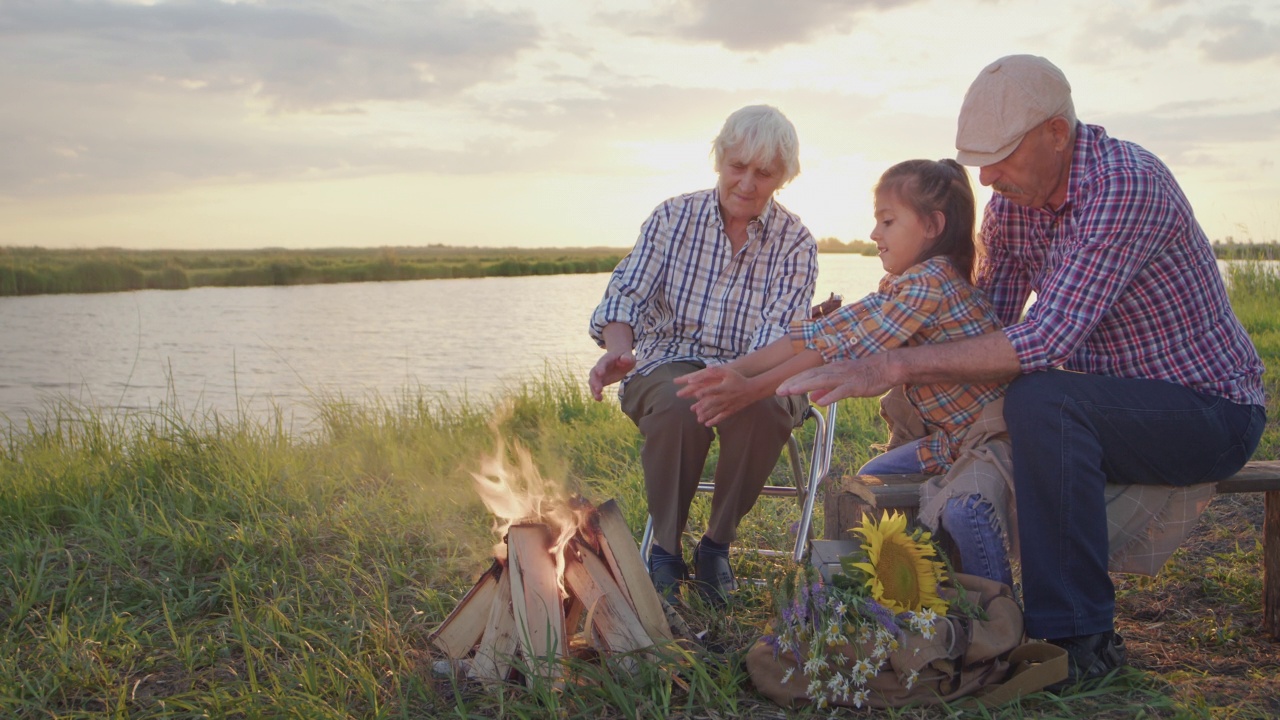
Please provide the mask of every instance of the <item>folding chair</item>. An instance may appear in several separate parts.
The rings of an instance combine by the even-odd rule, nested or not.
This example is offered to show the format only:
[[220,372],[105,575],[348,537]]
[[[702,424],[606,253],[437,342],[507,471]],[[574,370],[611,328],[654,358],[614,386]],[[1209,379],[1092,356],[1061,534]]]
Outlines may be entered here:
[[[810,406],[799,424],[788,439],[787,450],[794,485],[765,485],[760,497],[795,497],[802,508],[794,548],[791,553],[794,562],[799,563],[803,558],[808,544],[816,498],[829,471],[834,439],[837,409],[838,403],[829,406],[825,415],[817,408]],[[808,471],[804,471],[797,431],[809,420],[816,424]],[[647,563],[653,541],[653,521],[650,515],[647,520],[641,543],[642,557]],[[758,547],[755,551],[764,556],[782,556],[786,552]],[[699,483],[697,492],[714,492],[715,483]]]
[[[837,403],[831,403],[825,416],[811,404],[788,440],[787,449],[794,485],[765,485],[760,497],[796,497],[802,508],[792,558],[797,564],[802,560],[808,544],[814,506],[818,492],[829,471],[834,439]],[[804,472],[800,446],[795,432],[811,419],[816,425],[808,472]],[[832,292],[828,299],[812,307],[808,317],[817,319],[832,312],[842,306],[842,297]],[[640,548],[643,559],[647,564],[653,540],[653,522],[651,514],[647,518]],[[759,548],[757,553],[767,556],[781,556],[783,551]],[[696,492],[714,492],[714,483],[700,483]]]

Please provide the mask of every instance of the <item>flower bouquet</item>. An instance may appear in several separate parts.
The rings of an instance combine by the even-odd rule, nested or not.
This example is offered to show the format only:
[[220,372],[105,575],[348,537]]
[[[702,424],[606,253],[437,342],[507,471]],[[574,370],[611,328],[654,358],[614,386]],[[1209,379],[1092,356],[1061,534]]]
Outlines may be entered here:
[[748,652],[747,664],[754,683],[766,695],[785,706],[811,702],[818,706],[891,707],[942,701],[968,695],[1005,680],[1011,669],[1009,653],[1024,643],[1022,613],[1007,585],[954,572],[928,531],[908,529],[905,515],[885,512],[878,521],[866,515],[854,532],[862,538],[859,549],[841,559],[841,569],[824,585],[816,569],[805,565],[774,585],[775,619],[770,632]]

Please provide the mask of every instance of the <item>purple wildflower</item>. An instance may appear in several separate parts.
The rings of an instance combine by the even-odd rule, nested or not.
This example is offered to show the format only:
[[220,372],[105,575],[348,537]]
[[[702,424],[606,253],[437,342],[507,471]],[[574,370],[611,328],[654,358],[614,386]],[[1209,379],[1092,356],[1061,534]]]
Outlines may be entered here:
[[872,598],[867,598],[863,600],[865,608],[874,619],[887,631],[894,635],[895,638],[902,640],[905,636],[901,629],[897,623],[894,613],[882,605]]

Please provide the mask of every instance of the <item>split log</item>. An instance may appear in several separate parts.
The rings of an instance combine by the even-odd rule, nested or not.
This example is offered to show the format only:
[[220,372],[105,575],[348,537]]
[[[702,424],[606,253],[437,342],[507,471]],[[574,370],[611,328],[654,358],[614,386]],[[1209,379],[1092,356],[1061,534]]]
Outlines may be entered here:
[[440,651],[453,660],[464,658],[479,641],[484,630],[503,570],[501,564],[495,561],[473,586],[450,614],[430,636],[429,641]]
[[513,614],[522,655],[528,666],[529,674],[526,681],[531,685],[537,677],[558,680],[561,676],[561,659],[568,652],[563,612],[554,559],[550,553],[551,539],[547,526],[539,524],[512,525],[507,532],[508,572],[510,576]]
[[647,636],[656,641],[672,640],[671,626],[663,609],[661,599],[653,585],[636,542],[615,500],[609,500],[598,507],[595,517],[600,537],[600,552],[643,626]]
[[589,629],[594,631],[593,637],[599,642],[601,651],[626,653],[652,646],[653,641],[626,598],[624,589],[620,588],[603,561],[582,544],[575,542],[570,544],[574,551],[574,561],[566,564],[565,580],[570,592],[578,597],[588,609]]
[[494,682],[505,681],[509,676],[513,658],[518,644],[515,618],[512,605],[511,573],[503,573],[497,583],[486,626],[472,662],[470,674],[475,679]]

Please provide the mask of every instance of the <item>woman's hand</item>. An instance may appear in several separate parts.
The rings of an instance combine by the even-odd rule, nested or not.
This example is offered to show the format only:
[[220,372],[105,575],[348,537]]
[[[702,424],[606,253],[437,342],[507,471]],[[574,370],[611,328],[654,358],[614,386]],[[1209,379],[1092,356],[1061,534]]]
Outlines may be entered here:
[[740,373],[725,366],[713,366],[675,379],[675,383],[686,386],[677,392],[678,397],[696,397],[697,401],[691,407],[700,422],[709,427],[714,426],[759,399],[753,396],[749,381]]
[[633,351],[629,349],[625,351],[607,351],[597,362],[589,374],[589,388],[593,398],[597,401],[603,401],[603,388],[618,382],[628,374],[636,365],[636,359]]

